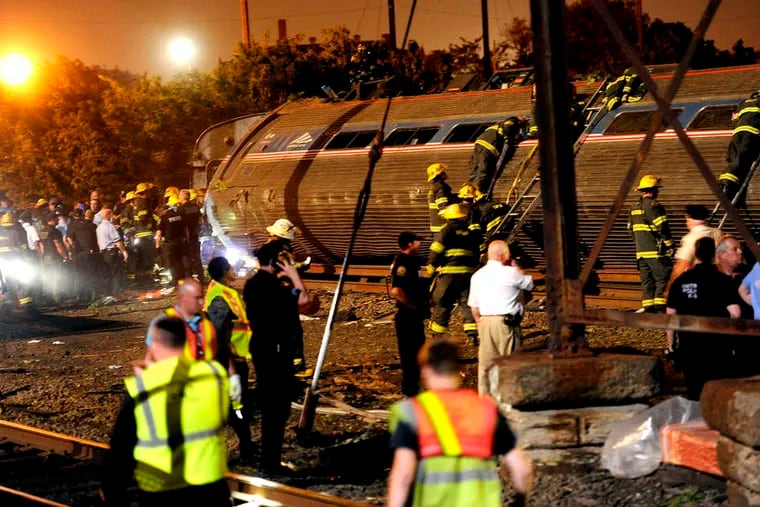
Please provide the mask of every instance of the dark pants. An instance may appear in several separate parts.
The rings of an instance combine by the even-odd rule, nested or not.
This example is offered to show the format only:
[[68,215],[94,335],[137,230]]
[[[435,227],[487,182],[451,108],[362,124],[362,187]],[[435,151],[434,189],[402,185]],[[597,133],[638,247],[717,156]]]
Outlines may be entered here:
[[252,458],[252,450],[250,424],[250,401],[248,398],[248,377],[249,369],[247,360],[244,358],[236,358],[234,361],[235,372],[240,376],[242,387],[242,396],[243,408],[237,413],[231,405],[228,419],[230,424],[239,440],[239,449],[241,458],[248,459]]
[[188,261],[188,275],[195,275],[202,280],[205,278],[200,252],[200,243],[198,238],[191,237],[188,242],[186,254]]
[[228,485],[225,479],[221,479],[213,483],[204,485],[190,486],[180,489],[165,492],[151,493],[141,491],[139,497],[139,507],[161,507],[187,505],[201,505],[209,507],[228,507],[233,505]]
[[653,259],[646,259],[642,258],[638,259],[638,266],[640,273],[642,284],[642,307],[649,311],[660,311],[664,312],[666,307],[665,290],[668,281],[672,270],[672,261],[667,256]]
[[432,304],[431,330],[436,333],[442,333],[447,331],[451,313],[455,304],[458,303],[463,312],[464,330],[469,335],[477,335],[477,327],[470,308],[467,303],[469,292],[471,274],[441,274],[436,278],[431,296]]
[[121,295],[124,272],[124,263],[122,255],[118,249],[114,248],[102,252],[103,261],[105,265],[106,275],[106,295],[117,296]]
[[402,372],[402,379],[401,390],[403,395],[410,397],[419,394],[420,372],[417,356],[425,341],[424,322],[415,311],[411,311],[399,308],[395,318],[395,326]]
[[99,252],[80,251],[75,255],[74,260],[76,271],[76,277],[77,297],[82,300],[93,301],[96,297],[101,284],[101,279],[100,274],[104,272],[104,268],[102,258]]
[[495,174],[498,157],[493,155],[490,151],[479,145],[475,145],[473,153],[470,162],[470,172],[468,180],[474,184],[480,192],[484,194],[488,192]]
[[691,400],[698,401],[704,385],[707,381],[725,378],[735,378],[738,372],[735,368],[735,364],[732,357],[732,343],[729,337],[716,334],[679,333],[679,351],[682,360],[683,370],[687,388],[687,397]]
[[280,466],[285,429],[290,413],[294,379],[292,361],[291,357],[286,358],[277,356],[273,357],[264,357],[252,349],[256,374],[257,388],[260,397],[261,413],[261,468],[266,469],[274,469]]
[[166,240],[162,248],[165,250],[167,259],[172,276],[173,282],[176,284],[186,276],[185,263],[184,257],[186,252],[186,243],[178,241]]
[[130,273],[134,273],[138,278],[146,276],[152,270],[156,260],[156,251],[153,236],[135,238],[133,246],[134,256],[130,258]]

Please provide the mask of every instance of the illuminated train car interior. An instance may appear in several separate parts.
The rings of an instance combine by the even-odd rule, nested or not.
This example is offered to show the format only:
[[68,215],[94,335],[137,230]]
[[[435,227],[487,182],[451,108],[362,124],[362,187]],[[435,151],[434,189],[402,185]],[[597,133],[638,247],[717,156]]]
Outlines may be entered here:
[[[290,102],[257,122],[216,172],[209,188],[210,210],[216,229],[247,250],[265,240],[265,227],[278,218],[289,218],[299,228],[298,248],[321,262],[334,262],[343,257],[349,241],[355,205],[368,168],[368,148],[382,120],[388,100],[329,103],[311,99]],[[428,230],[426,166],[437,161],[449,164],[449,182],[455,190],[466,180],[474,140],[486,127],[508,116],[531,115],[530,87],[447,94],[392,99],[384,135],[385,149],[375,171],[369,205],[354,248],[354,263],[387,262],[397,248],[395,240],[400,230],[411,230],[433,239]],[[624,172],[629,168],[657,107],[649,94],[606,115],[583,138],[576,160],[580,244],[590,248],[609,212]],[[732,131],[731,116],[739,103],[760,86],[760,66],[688,72],[672,107],[716,176],[725,169],[725,155]],[[716,200],[672,129],[665,124],[657,135],[640,174],[655,173],[664,178],[660,200],[668,209],[676,238],[684,233],[683,206],[697,202],[712,208]],[[626,228],[626,211],[638,198],[634,189],[599,258],[605,267],[633,266],[633,242]],[[528,158],[537,141],[523,141],[495,187],[495,199],[505,200],[521,166],[525,166],[516,189],[527,182],[538,168],[538,155]],[[543,261],[540,197],[515,236],[527,263],[539,266]],[[750,184],[747,218],[757,221],[757,183]],[[592,95],[601,83],[576,83],[579,95]],[[667,87],[672,73],[653,76],[662,91]]]

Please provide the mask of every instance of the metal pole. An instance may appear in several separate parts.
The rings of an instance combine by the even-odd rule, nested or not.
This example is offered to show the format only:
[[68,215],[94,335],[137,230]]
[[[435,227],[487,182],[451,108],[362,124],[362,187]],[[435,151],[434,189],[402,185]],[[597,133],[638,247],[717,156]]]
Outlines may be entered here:
[[245,47],[250,47],[250,34],[249,17],[248,4],[247,0],[240,0],[241,14],[242,32],[242,36],[241,40]]
[[573,283],[579,272],[577,249],[577,212],[573,144],[570,133],[568,112],[569,108],[568,77],[566,63],[564,18],[565,0],[531,0],[531,17],[535,56],[537,102],[536,111],[539,130],[539,144],[545,245],[547,309],[551,335],[550,350],[558,349],[565,341],[569,341],[582,334],[582,330],[567,325],[564,320],[569,312],[572,300],[580,300],[580,291]]
[[396,35],[395,12],[395,4],[394,0],[388,0],[389,31],[389,50],[396,50]]
[[485,81],[489,80],[493,73],[493,70],[491,58],[489,38],[488,7],[488,0],[481,0],[482,21],[483,43],[483,71]]

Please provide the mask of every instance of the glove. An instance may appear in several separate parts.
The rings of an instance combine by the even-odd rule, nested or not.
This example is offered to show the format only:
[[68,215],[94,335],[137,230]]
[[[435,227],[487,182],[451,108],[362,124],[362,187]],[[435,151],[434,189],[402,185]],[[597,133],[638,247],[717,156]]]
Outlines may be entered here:
[[240,375],[236,374],[232,374],[229,379],[229,395],[232,401],[237,402],[242,402],[242,385]]

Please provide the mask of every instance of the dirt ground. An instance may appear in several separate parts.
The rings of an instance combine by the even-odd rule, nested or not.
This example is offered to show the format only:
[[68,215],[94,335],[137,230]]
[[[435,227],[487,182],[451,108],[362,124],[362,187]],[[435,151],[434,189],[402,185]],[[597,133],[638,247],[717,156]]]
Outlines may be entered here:
[[[174,301],[171,297],[137,300],[138,293],[125,303],[97,308],[71,307],[45,310],[39,318],[25,321],[0,317],[0,418],[106,443],[123,394],[123,378],[131,373],[129,361],[142,357],[145,332],[149,320]],[[400,398],[401,373],[392,321],[393,304],[387,296],[348,292],[342,297],[319,387],[323,397],[311,435],[296,435],[295,428],[300,413],[293,409],[283,457],[300,468],[300,472],[286,483],[380,505],[384,499],[389,456],[383,411]],[[725,504],[725,489],[721,481],[664,466],[648,477],[632,480],[615,479],[598,465],[598,447],[561,451],[532,451],[537,470],[535,491],[527,503],[536,506],[643,506],[668,505],[716,506]],[[591,347],[627,346],[646,351],[660,351],[664,345],[663,333],[601,328],[587,329]],[[307,362],[314,367],[332,294],[322,292],[322,308],[313,319],[303,320]],[[539,312],[529,312],[523,324],[526,345],[539,346],[546,338],[546,316]],[[453,338],[463,345],[465,385],[475,386],[476,348],[466,344],[463,334],[455,332]],[[228,430],[231,470],[255,475],[256,469],[238,459],[235,435]],[[350,414],[326,402],[331,398],[361,410],[374,411],[372,416]],[[250,394],[255,413],[252,423],[254,441],[258,441],[259,427],[255,391]],[[513,494],[505,487],[504,505],[513,505]],[[305,381],[294,395],[295,401],[302,401]],[[451,329],[460,328],[457,312]]]

